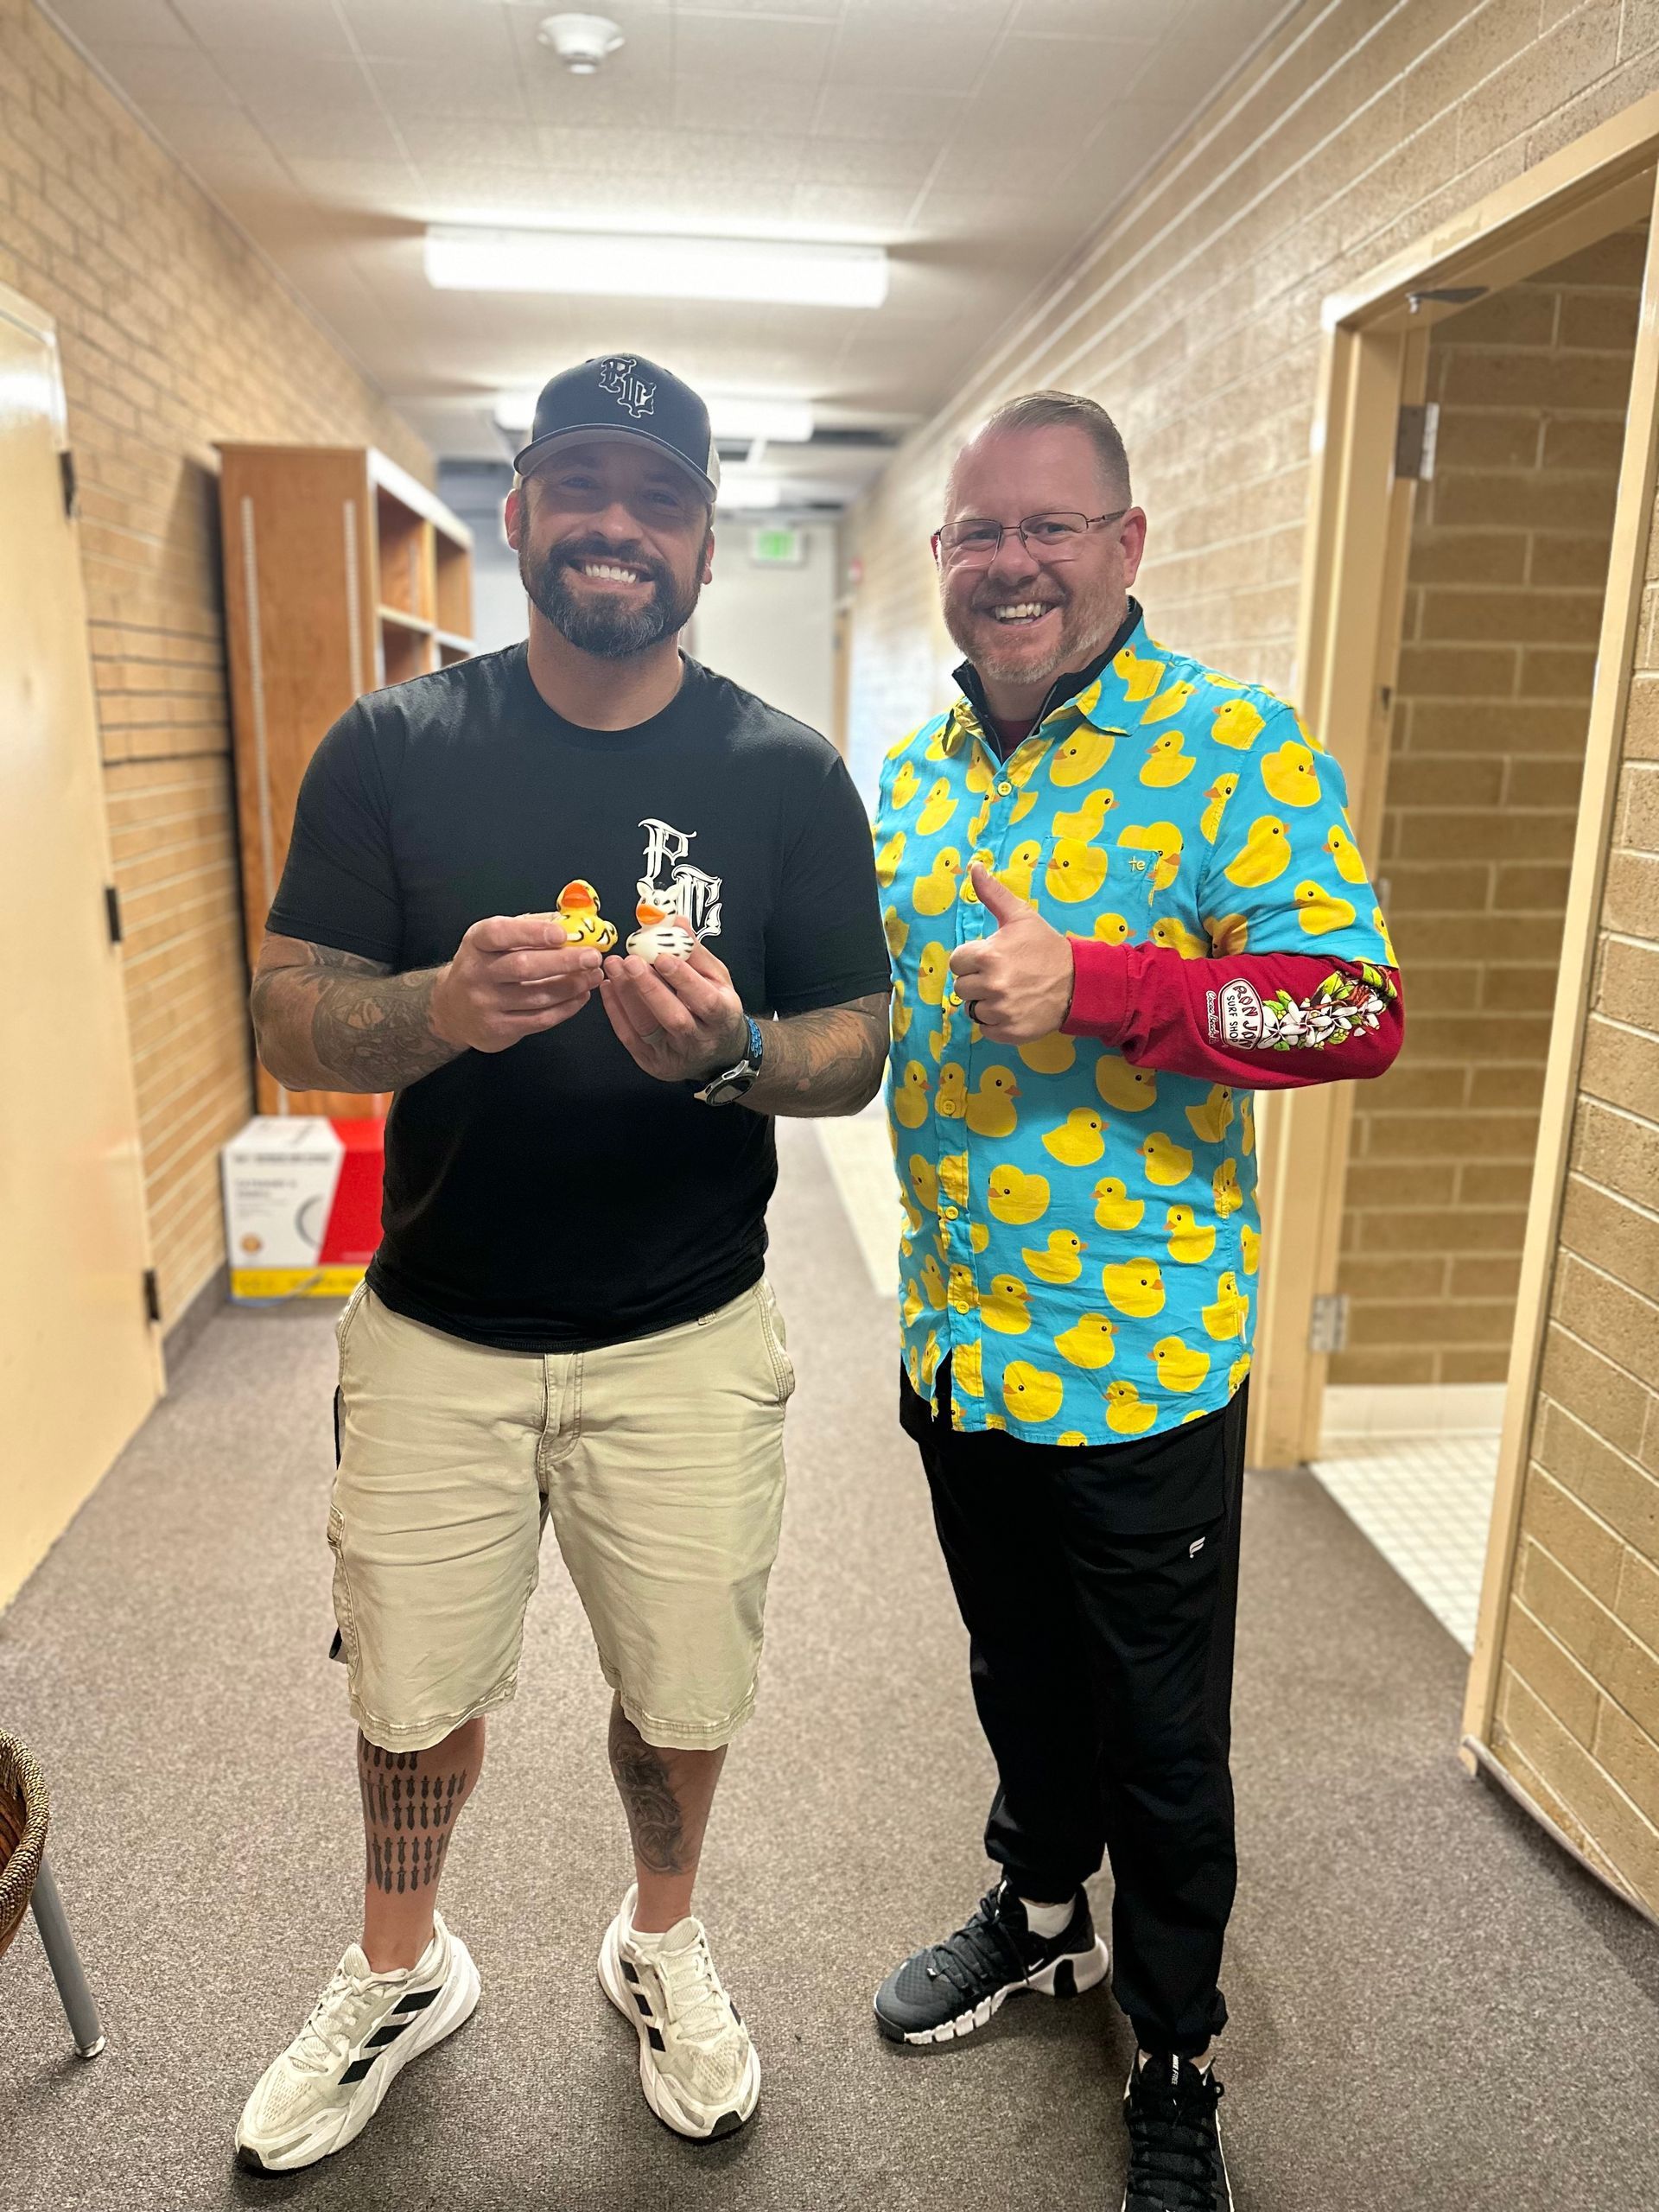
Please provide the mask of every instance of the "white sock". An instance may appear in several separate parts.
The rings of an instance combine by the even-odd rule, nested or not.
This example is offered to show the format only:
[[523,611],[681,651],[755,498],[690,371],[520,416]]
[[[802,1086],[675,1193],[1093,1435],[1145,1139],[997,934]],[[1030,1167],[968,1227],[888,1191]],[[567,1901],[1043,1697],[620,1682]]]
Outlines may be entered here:
[[677,1951],[695,1941],[697,1923],[687,1916],[664,1931],[648,1931],[640,1929],[630,1921],[626,1932],[630,1942],[637,1948],[645,1951]]
[[1039,1904],[1020,1897],[1032,1934],[1049,1942],[1060,1935],[1070,1923],[1075,1908],[1075,1899],[1061,1904]]

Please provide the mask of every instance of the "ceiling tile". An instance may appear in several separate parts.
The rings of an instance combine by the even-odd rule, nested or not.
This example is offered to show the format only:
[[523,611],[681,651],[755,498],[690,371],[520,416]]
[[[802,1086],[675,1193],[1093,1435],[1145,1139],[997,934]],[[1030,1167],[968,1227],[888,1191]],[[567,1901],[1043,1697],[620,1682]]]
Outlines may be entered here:
[[[1135,41],[1149,47],[1169,35],[1180,14],[1184,0],[1166,0],[1156,10],[1148,10],[1141,0],[1019,0],[1011,29],[1015,35],[1042,35]],[[1238,7],[1236,0],[1229,0],[1236,13],[1249,16],[1253,10]]]
[[917,195],[908,188],[799,182],[793,188],[791,212],[797,221],[829,234],[842,231],[871,233],[879,242],[902,232]]
[[372,83],[397,119],[417,126],[427,119],[498,118],[508,125],[528,121],[516,75],[504,72],[486,57],[458,57],[454,62],[442,63],[424,59],[397,60],[376,56],[366,62]]
[[435,117],[397,120],[410,158],[419,164],[448,165],[482,162],[497,168],[540,169],[543,165],[540,129],[532,124],[491,121],[463,116],[449,122]]
[[818,99],[816,84],[804,79],[771,80],[681,76],[674,81],[671,121],[676,128],[732,132],[808,132]]
[[231,100],[226,81],[206,54],[194,48],[111,42],[100,48],[99,60],[129,98],[143,110],[154,102],[175,107],[193,105],[222,109]]
[[968,104],[960,95],[918,92],[886,93],[870,89],[830,86],[823,91],[814,126],[815,137],[929,143],[937,148],[943,137],[960,126]]
[[512,40],[509,7],[484,0],[338,0],[352,34],[365,54],[441,60],[458,54],[490,54],[499,59],[504,70],[511,67]]
[[835,137],[814,135],[802,143],[799,176],[801,182],[918,190],[927,180],[937,160],[938,149],[932,141]]
[[238,95],[248,99],[340,109],[373,105],[368,80],[362,65],[350,52],[312,56],[302,51],[263,50],[242,47],[217,48],[213,60],[220,75]]
[[172,0],[172,4],[194,36],[211,49],[220,46],[304,50],[316,55],[349,52],[349,40],[342,21],[332,0],[283,0],[276,6],[270,0]]
[[974,87],[995,50],[1005,10],[1001,9],[977,20],[956,0],[908,0],[903,10],[861,10],[849,15],[843,26],[828,79],[832,85],[872,87],[894,92],[966,92]]
[[244,109],[224,101],[215,105],[194,105],[175,107],[164,103],[146,100],[143,106],[144,118],[168,143],[193,159],[201,153],[270,155],[269,141]]
[[52,11],[67,29],[100,55],[111,42],[168,44],[185,47],[192,43],[191,34],[165,0],[54,0]]
[[834,35],[831,26],[821,21],[781,19],[757,15],[736,20],[709,16],[681,15],[675,19],[676,68],[690,75],[728,74],[734,78],[784,79],[817,79],[829,58]]
[[287,167],[304,190],[326,205],[342,208],[389,210],[399,203],[408,206],[419,194],[421,181],[412,165],[403,162],[371,162],[334,157],[299,156],[289,159]]
[[668,0],[681,21],[694,17],[728,18],[734,25],[741,25],[756,16],[810,21],[832,26],[839,20],[842,11],[842,0]]
[[391,162],[404,158],[404,149],[382,116],[371,105],[346,109],[254,98],[248,101],[250,111],[279,153],[295,157],[339,158],[343,147],[352,159]]
[[671,72],[675,63],[675,25],[671,12],[642,13],[631,4],[616,10],[610,3],[591,11],[610,15],[624,33],[625,43],[607,58],[595,77],[578,77],[569,71],[550,48],[539,42],[539,26],[547,15],[556,11],[550,0],[543,0],[543,5],[510,10],[506,23],[526,84],[540,82],[576,97],[616,84]]

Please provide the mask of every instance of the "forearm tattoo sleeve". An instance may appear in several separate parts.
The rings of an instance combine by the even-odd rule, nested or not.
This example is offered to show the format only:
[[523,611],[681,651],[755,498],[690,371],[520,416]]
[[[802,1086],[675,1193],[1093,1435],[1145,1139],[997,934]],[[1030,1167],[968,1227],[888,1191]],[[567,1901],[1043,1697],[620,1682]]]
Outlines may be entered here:
[[458,1056],[461,1048],[435,1035],[430,1025],[431,1000],[437,969],[394,974],[385,965],[327,946],[284,939],[279,957],[263,954],[251,986],[251,1003],[262,1060],[289,1088],[325,1088],[360,1093],[404,1088]]
[[763,1026],[765,1040],[761,1072],[742,1103],[753,1110],[790,1117],[828,1116],[856,1112],[874,1096],[880,1083],[888,1046],[888,995],[884,991],[838,1006],[785,1018]]

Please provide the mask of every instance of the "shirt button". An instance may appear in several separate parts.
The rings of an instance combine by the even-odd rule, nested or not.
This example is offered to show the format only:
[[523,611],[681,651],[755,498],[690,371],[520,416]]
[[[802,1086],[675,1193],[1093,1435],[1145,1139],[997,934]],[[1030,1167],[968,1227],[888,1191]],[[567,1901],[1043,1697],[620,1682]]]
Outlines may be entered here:
[[1007,780],[1003,780],[997,785],[996,789],[999,795],[1005,796],[1010,795],[1014,788],[1012,783]]
[[956,1206],[948,1205],[940,1208],[941,1217],[947,1220],[953,1220],[958,1217],[958,1210]]
[[960,1007],[961,1000],[958,995],[954,990],[945,993],[942,1003],[947,1009],[955,1010]]

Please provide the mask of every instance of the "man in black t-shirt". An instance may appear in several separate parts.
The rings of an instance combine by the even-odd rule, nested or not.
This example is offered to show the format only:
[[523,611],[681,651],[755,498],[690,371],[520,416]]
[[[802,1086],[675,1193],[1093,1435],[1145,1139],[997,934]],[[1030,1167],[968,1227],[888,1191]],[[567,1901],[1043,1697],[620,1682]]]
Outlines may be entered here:
[[339,1465],[329,1516],[339,1648],[348,1670],[367,1847],[364,1924],[303,2030],[255,2086],[237,2132],[243,2163],[270,2171],[313,2164],[361,2132],[400,2066],[461,2024],[478,1999],[477,1970],[435,1907],[452,1826],[479,1776],[487,1710],[512,1698],[542,1522],[550,1516],[614,1694],[608,1748],[632,1838],[637,1879],[603,1938],[600,1979],[639,2035],[644,2094],[669,2126],[696,2139],[731,2132],[755,2109],[759,2063],[690,1908],[702,1840],[726,1745],[751,1711],[783,1496],[782,1423],[794,1376],[763,1263],[775,1160],[772,1116],[856,1112],[878,1090],[886,1055],[887,964],[867,818],[841,760],[821,737],[679,654],[677,642],[711,572],[717,463],[702,402],[664,369],[620,355],[582,364],[545,386],[506,513],[531,607],[530,642],[363,698],[334,726],[308,767],[252,991],[260,1057],[287,1086],[397,1093],[387,1128],[384,1243],[340,1325]]

